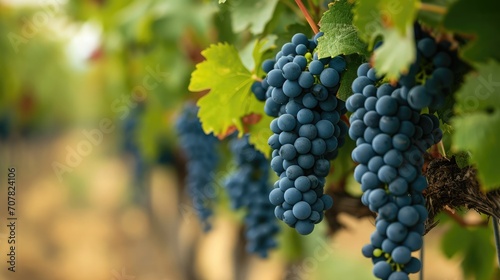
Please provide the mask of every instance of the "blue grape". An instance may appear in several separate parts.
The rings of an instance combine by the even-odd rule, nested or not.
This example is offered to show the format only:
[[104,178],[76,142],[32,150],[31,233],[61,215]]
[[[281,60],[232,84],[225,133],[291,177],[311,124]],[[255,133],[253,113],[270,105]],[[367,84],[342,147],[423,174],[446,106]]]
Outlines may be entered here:
[[384,159],[380,156],[373,156],[368,162],[368,169],[373,172],[377,172],[380,168],[381,167],[385,164]]
[[393,135],[397,133],[400,127],[400,121],[397,117],[383,116],[380,119],[379,123],[379,127],[381,131],[390,135]]
[[288,79],[284,81],[283,88],[283,92],[287,97],[291,98],[299,96],[302,92],[302,88],[297,81],[288,80]]
[[368,86],[369,85],[373,85],[374,82],[370,79],[367,77],[362,76],[358,76],[353,82],[352,85],[352,89],[354,93],[362,93],[364,87]]
[[288,42],[290,43],[286,43],[283,45],[281,50],[284,56],[293,55],[297,54],[296,53],[295,50],[296,46],[295,44]]
[[[420,260],[416,258],[412,257],[410,261],[406,264],[405,264],[404,268],[403,268],[405,272],[410,273],[416,273],[421,270],[422,264]],[[406,279],[408,279],[407,277]]]
[[320,75],[323,70],[324,70],[324,64],[317,60],[313,60],[309,65],[309,72],[313,75]]
[[386,193],[383,189],[376,189],[371,192],[368,198],[369,203],[375,208],[377,208],[381,206],[387,202],[388,198],[387,194]]
[[381,245],[381,249],[385,252],[391,254],[394,249],[398,246],[398,244],[394,242],[389,239],[385,239],[382,243]]
[[[307,59],[302,55],[306,54],[304,53],[301,55],[297,55],[297,56],[293,58],[292,62],[298,64],[300,68],[301,71],[306,69],[307,65]],[[296,50],[300,48],[306,47],[303,45],[298,45]],[[301,53],[303,52],[301,51],[300,51]],[[298,54],[300,53],[298,52],[297,52]],[[301,74],[300,72],[299,75]]]
[[308,93],[303,96],[302,102],[305,107],[311,109],[315,108],[318,104],[318,100],[315,98],[313,94],[309,93]]
[[314,225],[312,222],[305,220],[299,220],[295,225],[295,230],[296,228],[297,232],[303,235],[305,235],[309,234],[313,231],[314,227]]
[[451,64],[452,59],[451,58],[449,54],[445,52],[439,52],[434,56],[432,61],[435,67],[449,67]]
[[307,46],[309,44],[309,40],[306,35],[305,35],[302,33],[297,33],[292,36],[291,42],[296,45],[302,44],[303,45]]
[[302,88],[306,89],[311,88],[314,84],[314,79],[313,75],[309,72],[304,71],[304,72],[301,73],[298,79],[298,83]]
[[329,67],[334,69],[338,72],[340,73],[344,71],[345,70],[347,65],[345,59],[340,56],[337,56],[333,58],[332,59],[329,63]]
[[319,120],[315,125],[317,129],[318,133],[318,136],[323,139],[327,139],[333,136],[334,132],[334,126],[331,121],[325,120]]
[[411,259],[411,252],[407,247],[403,246],[398,246],[392,251],[391,255],[394,261],[401,264],[405,264],[409,262]]
[[267,59],[263,61],[262,65],[262,69],[263,69],[265,73],[267,73],[274,69],[274,67],[275,61],[271,59]]
[[286,64],[285,64],[282,69],[283,73],[283,77],[287,80],[297,80],[302,72],[301,70],[302,70],[300,65],[294,62],[290,62]]
[[403,163],[403,158],[402,153],[395,149],[392,149],[385,153],[383,158],[385,163],[390,166],[393,167],[397,168],[398,167]]
[[360,65],[357,70],[357,76],[366,76],[368,71],[369,71],[370,67],[369,63],[364,63]]
[[374,155],[375,157],[375,152],[370,144],[368,144],[364,143],[355,148],[352,153],[352,158],[356,161],[363,164],[368,164],[368,162]]
[[305,124],[307,125],[302,125],[299,130],[299,136],[308,138],[310,140],[314,140],[317,136],[317,128],[312,124]]
[[302,199],[302,194],[298,189],[294,188],[289,188],[291,189],[286,190],[284,194],[284,200],[288,203],[292,205],[296,204],[298,202]]
[[415,251],[420,249],[423,245],[423,239],[420,233],[419,233],[415,231],[410,231],[412,232],[409,232],[406,238],[403,243],[403,246],[407,247],[410,251]]
[[411,206],[407,206],[400,208],[398,214],[398,221],[404,225],[408,226],[406,227],[411,227],[417,224],[419,220],[419,215],[417,210],[416,210]]
[[275,103],[276,102],[278,104],[283,105],[281,104],[286,104],[288,100],[288,98],[282,88],[273,88],[271,92],[271,97]]
[[324,86],[328,87],[332,87],[336,86],[339,82],[340,81],[340,77],[338,73],[335,69],[331,68],[327,68],[323,70],[320,75],[320,81]]
[[408,102],[411,107],[419,110],[424,108],[430,105],[432,100],[432,97],[428,92],[424,86],[419,85],[414,87],[413,87],[408,94]]
[[302,220],[307,219],[310,215],[312,210],[311,209],[311,205],[304,201],[300,201],[293,205],[293,214],[297,219]]
[[283,75],[281,70],[277,69],[272,69],[267,75],[267,81],[270,86],[277,87],[281,87],[285,81],[285,77]]
[[408,231],[407,227],[402,224],[398,222],[392,222],[388,227],[386,233],[388,238],[394,242],[401,242],[406,238]]
[[384,96],[380,98],[379,98],[377,102],[376,103],[376,110],[379,115],[386,116],[391,116],[396,114],[398,110],[398,106],[397,101],[393,98],[389,96]]
[[387,279],[390,275],[392,272],[392,268],[389,263],[382,261],[376,262],[373,268],[373,274],[377,277],[383,279]]
[[403,272],[399,271],[394,271],[396,272],[392,272],[390,276],[386,279],[391,280],[409,280],[409,278],[407,274]]
[[293,115],[289,114],[282,114],[278,119],[278,127],[283,131],[291,131],[295,128],[296,122],[296,120]]
[[289,144],[293,144],[297,138],[297,136],[295,133],[291,132],[288,132],[284,131],[280,133],[278,139],[281,145]]
[[435,53],[437,49],[437,47],[433,39],[431,38],[425,38],[418,41],[417,46],[418,50],[427,58],[428,58],[432,57]]

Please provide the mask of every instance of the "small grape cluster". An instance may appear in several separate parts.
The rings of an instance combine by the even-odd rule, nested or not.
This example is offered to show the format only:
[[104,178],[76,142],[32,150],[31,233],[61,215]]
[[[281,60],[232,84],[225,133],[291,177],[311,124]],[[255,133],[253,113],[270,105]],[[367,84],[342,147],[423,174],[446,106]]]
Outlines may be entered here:
[[401,76],[398,82],[402,88],[403,98],[407,99],[410,107],[414,109],[419,110],[428,107],[432,110],[436,110],[443,106],[446,97],[452,90],[455,75],[451,69],[459,68],[460,61],[457,56],[456,52],[450,50],[451,46],[450,42],[443,40],[438,43],[435,39],[423,31],[417,22],[414,27],[416,43],[416,60],[410,67],[408,73]]
[[198,111],[198,107],[191,103],[187,103],[184,108],[176,123],[176,128],[178,133],[180,146],[185,155],[187,162],[187,170],[186,183],[188,192],[192,199],[194,208],[203,224],[204,231],[208,231],[211,227],[209,219],[213,214],[211,206],[212,193],[214,193],[213,182],[213,175],[218,163],[217,149],[218,139],[211,134],[209,135],[205,134],[197,115]]
[[348,128],[341,118],[346,112],[345,103],[335,97],[339,87],[340,73],[346,69],[346,61],[341,57],[319,59],[314,51],[317,45],[317,39],[322,35],[321,31],[312,39],[308,39],[304,34],[298,33],[293,36],[291,42],[284,44],[274,59],[264,61],[263,68],[267,75],[261,83],[255,83],[252,88],[258,99],[266,98],[265,113],[276,118],[270,123],[273,134],[267,142],[273,150],[271,168],[280,176],[268,198],[275,207],[275,216],[297,230],[301,234],[309,234],[314,229],[314,225],[323,219],[323,212],[334,204],[332,198],[324,193],[325,178],[329,173],[330,161],[337,156],[338,150],[344,143]]
[[419,272],[421,265],[421,261],[410,254],[420,249],[423,243],[422,236],[425,230],[424,223],[428,215],[422,191],[427,187],[427,182],[421,172],[424,162],[423,153],[434,144],[439,142],[442,137],[438,118],[431,114],[420,114],[420,110],[411,105],[407,87],[394,87],[387,83],[376,86],[380,79],[376,77],[374,70],[367,62],[358,68],[358,76],[352,83],[353,95],[348,98],[346,103],[347,109],[351,112],[350,121],[349,136],[356,141],[356,147],[352,153],[352,159],[360,164],[356,166],[354,173],[355,180],[360,183],[363,192],[362,203],[378,214],[376,221],[376,231],[370,236],[371,243],[363,247],[362,251],[365,257],[372,258],[374,263],[373,274],[380,279],[398,280],[409,279],[407,274]]
[[232,139],[230,143],[232,153],[234,157],[234,161],[237,167],[234,173],[228,177],[225,183],[225,187],[229,195],[232,209],[246,208],[248,212],[245,217],[246,233],[246,237],[248,241],[246,248],[248,252],[257,254],[264,258],[268,256],[268,250],[278,246],[273,236],[280,230],[273,215],[273,205],[269,202],[268,197],[269,191],[271,187],[268,182],[269,180],[269,163],[265,156],[254,148],[254,146],[249,143],[248,134],[242,138],[238,139]]

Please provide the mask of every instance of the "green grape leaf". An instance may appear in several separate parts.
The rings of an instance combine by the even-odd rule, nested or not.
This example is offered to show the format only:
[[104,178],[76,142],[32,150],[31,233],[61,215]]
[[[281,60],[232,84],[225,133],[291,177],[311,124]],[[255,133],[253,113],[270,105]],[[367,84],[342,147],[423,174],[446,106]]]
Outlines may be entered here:
[[318,39],[318,55],[320,58],[327,57],[334,57],[342,54],[347,55],[356,53],[359,54],[367,55],[367,45],[359,38],[357,29],[353,24],[353,15],[351,11],[354,5],[345,0],[333,2],[329,7],[329,9],[322,17],[320,23],[320,31],[324,32],[324,35]]
[[226,0],[219,0],[218,2],[219,4],[223,4],[226,3]]
[[[374,51],[374,66],[379,75],[385,75],[388,80],[395,80],[399,78],[400,73],[404,73],[408,71],[410,65],[416,58],[416,53],[413,33],[409,31],[403,36],[394,29],[386,30],[384,38],[384,43]],[[414,27],[409,26],[409,30]]]
[[248,28],[252,34],[261,34],[264,30],[266,25],[271,19],[277,4],[279,0],[256,0],[252,1],[244,0],[232,0],[230,4],[233,31],[237,33],[241,32]]
[[[207,134],[211,132],[220,138],[224,138],[236,128],[239,132],[240,138],[246,131],[254,132],[258,130],[260,135],[265,135],[262,131],[265,126],[270,132],[269,125],[270,121],[265,115],[263,102],[257,100],[251,90],[251,86],[254,81],[253,75],[243,64],[236,48],[232,45],[219,43],[211,46],[201,53],[207,59],[198,64],[195,70],[192,74],[190,83],[188,89],[194,92],[209,90],[207,94],[200,98],[197,104],[200,108],[198,115],[202,124],[203,129]],[[267,141],[263,136],[250,135],[250,141],[258,149],[266,155],[268,155],[270,151]],[[250,123],[249,125],[245,124],[245,118],[253,114],[262,116],[259,121]],[[264,54],[261,44],[258,41],[255,46]],[[261,58],[256,55],[256,58]]]
[[455,129],[453,137],[454,148],[460,150],[471,151],[471,162],[477,165],[479,179],[480,179],[486,189],[492,189],[500,185],[500,174],[496,165],[496,161],[500,156],[500,147],[498,144],[500,132],[500,64],[495,62],[477,65],[478,72],[469,73],[466,77],[463,85],[456,94],[456,102],[455,109],[458,115],[451,120]]
[[495,256],[491,230],[489,227],[485,228],[479,228],[469,229],[461,227],[457,224],[455,224],[442,236],[442,248],[445,255],[450,258],[456,255],[462,256],[461,267],[468,280],[472,275],[474,279],[492,279],[495,268],[493,264]]
[[374,51],[375,61],[375,67],[379,75],[384,75],[390,80],[394,80],[398,79],[401,73],[405,73],[408,69],[410,64],[414,61],[416,56],[415,51],[413,31],[413,22],[416,16],[417,8],[417,0],[406,0],[402,1],[394,0],[358,0],[353,10],[354,16],[353,24],[358,28],[358,36],[368,43],[369,49],[372,49],[376,40],[382,39],[384,44]]
[[351,86],[353,81],[357,76],[357,68],[364,62],[364,58],[359,55],[354,54],[345,57],[347,65],[347,69],[341,74],[341,78],[340,85],[337,95],[341,100],[346,101],[348,97],[353,94]]
[[[485,62],[492,57],[500,62],[500,52],[497,51],[500,44],[500,36],[498,36],[498,25],[493,23],[497,22],[500,17],[500,11],[498,8],[498,2],[493,0],[483,0],[479,5],[477,1],[469,0],[460,0],[450,7],[443,23],[446,29],[458,33],[472,35],[473,39],[469,41],[461,51],[462,57],[470,62]],[[463,20],[465,16],[468,20]]]

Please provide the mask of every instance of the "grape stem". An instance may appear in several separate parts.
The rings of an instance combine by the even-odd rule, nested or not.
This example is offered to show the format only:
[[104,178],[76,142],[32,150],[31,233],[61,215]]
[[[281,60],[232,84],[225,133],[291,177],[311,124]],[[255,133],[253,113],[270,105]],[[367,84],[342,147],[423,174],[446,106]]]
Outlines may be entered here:
[[440,149],[441,149],[441,153],[443,157],[446,157],[446,152],[442,141],[441,140],[438,144]]
[[258,77],[256,74],[252,74],[252,77],[251,78],[255,81],[262,82],[262,78]]
[[447,8],[440,6],[432,4],[426,3],[420,3],[419,8],[422,11],[426,11],[438,14],[443,15],[447,13]]
[[318,27],[311,16],[308,11],[304,5],[301,0],[295,0],[295,1],[299,8],[302,12],[308,23],[315,34],[319,33],[319,31]]

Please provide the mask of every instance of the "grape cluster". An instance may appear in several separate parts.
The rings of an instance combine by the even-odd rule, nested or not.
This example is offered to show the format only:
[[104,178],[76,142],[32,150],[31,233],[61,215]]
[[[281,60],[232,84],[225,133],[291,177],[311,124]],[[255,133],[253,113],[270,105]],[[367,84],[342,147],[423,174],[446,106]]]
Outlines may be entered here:
[[423,31],[417,22],[414,27],[416,43],[416,60],[410,67],[408,73],[402,75],[398,83],[402,88],[403,98],[407,99],[409,106],[413,109],[420,110],[428,106],[432,110],[436,110],[444,104],[446,96],[451,92],[454,81],[454,74],[451,69],[457,68],[460,63],[456,52],[450,50],[451,46],[450,42],[443,40],[438,43],[435,39]]
[[186,183],[188,192],[192,199],[194,208],[203,224],[204,231],[208,231],[211,227],[209,220],[213,213],[210,204],[214,192],[213,183],[213,174],[218,163],[218,159],[216,147],[219,140],[211,134],[206,136],[197,117],[198,107],[191,103],[187,103],[184,108],[176,123],[180,146],[184,153],[187,161],[187,170]]
[[376,86],[380,81],[367,62],[358,67],[358,76],[352,83],[353,95],[346,100],[346,107],[351,112],[350,121],[349,136],[356,141],[356,147],[352,153],[352,159],[360,164],[356,166],[354,173],[355,180],[360,183],[363,192],[362,203],[377,213],[376,228],[370,239],[371,243],[363,247],[362,251],[365,257],[372,258],[374,263],[373,274],[380,279],[398,280],[409,279],[407,274],[419,272],[421,266],[421,261],[410,255],[421,248],[423,243],[422,236],[425,230],[424,223],[428,214],[422,192],[427,186],[427,182],[421,172],[424,162],[423,156],[425,151],[443,138],[438,118],[431,114],[420,114],[420,110],[411,105],[408,87],[392,86],[386,83]]
[[237,169],[225,182],[225,187],[229,195],[231,203],[231,207],[234,209],[246,208],[248,212],[245,217],[246,233],[246,237],[248,241],[246,248],[248,252],[258,254],[262,257],[267,257],[269,249],[276,247],[277,244],[273,236],[280,230],[273,215],[273,205],[269,202],[268,197],[270,186],[268,182],[269,178],[269,163],[267,159],[249,143],[248,136],[239,139],[236,138],[231,140],[231,149]]
[[341,120],[341,116],[346,113],[345,103],[335,97],[339,87],[340,73],[346,69],[346,61],[341,57],[319,59],[314,51],[317,45],[317,40],[323,33],[319,33],[312,39],[308,39],[304,34],[298,33],[293,36],[291,42],[284,44],[274,59],[265,61],[262,66],[267,75],[260,84],[254,84],[253,88],[257,98],[261,98],[265,90],[265,110],[268,115],[276,117],[271,123],[272,135],[267,142],[273,150],[271,168],[280,176],[268,198],[275,207],[275,216],[297,230],[301,234],[309,234],[314,229],[314,225],[323,219],[323,211],[331,207],[334,202],[331,197],[323,193],[325,178],[329,173],[330,161],[337,156],[337,149],[342,146],[348,129],[346,124]]

